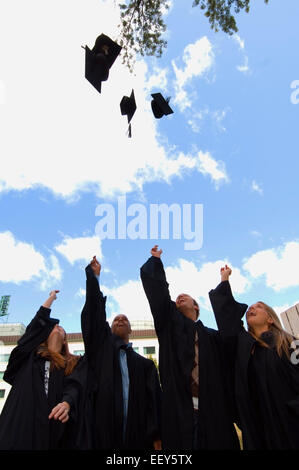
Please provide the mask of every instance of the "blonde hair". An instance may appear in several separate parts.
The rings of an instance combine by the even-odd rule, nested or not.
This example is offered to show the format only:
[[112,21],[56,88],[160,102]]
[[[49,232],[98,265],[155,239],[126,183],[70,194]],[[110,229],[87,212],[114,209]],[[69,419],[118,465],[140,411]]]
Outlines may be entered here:
[[[274,322],[269,325],[269,329],[273,334],[275,347],[278,355],[282,357],[283,352],[290,359],[290,346],[292,342],[295,338],[290,334],[283,329],[278,316],[272,308],[268,305],[261,301],[257,302],[262,305],[267,313]],[[259,344],[265,347],[269,348],[269,345],[254,333],[254,330],[248,326],[248,330],[251,335],[256,339]]]
[[80,357],[72,354],[69,351],[68,344],[65,333],[65,342],[62,347],[60,353],[55,352],[48,348],[47,339],[45,342],[41,343],[37,350],[37,354],[46,359],[50,361],[51,364],[50,367],[51,372],[54,368],[59,369],[64,369],[64,374],[68,375],[72,373]]

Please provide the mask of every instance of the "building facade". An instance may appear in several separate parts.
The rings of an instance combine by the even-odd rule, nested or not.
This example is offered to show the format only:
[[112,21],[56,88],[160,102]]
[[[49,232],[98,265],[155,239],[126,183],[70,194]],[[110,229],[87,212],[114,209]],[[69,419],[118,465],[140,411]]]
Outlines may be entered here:
[[297,303],[297,304],[291,307],[282,313],[281,314],[281,320],[286,331],[298,338],[299,338],[299,303]]

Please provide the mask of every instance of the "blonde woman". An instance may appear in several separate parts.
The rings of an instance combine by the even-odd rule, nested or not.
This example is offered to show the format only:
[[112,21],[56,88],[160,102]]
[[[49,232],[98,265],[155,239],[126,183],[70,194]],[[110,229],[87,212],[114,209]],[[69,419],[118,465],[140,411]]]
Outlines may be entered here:
[[78,363],[79,357],[70,354],[64,329],[58,325],[59,321],[50,317],[51,306],[59,291],[51,291],[49,297],[40,308],[16,346],[10,356],[8,365],[3,378],[12,386],[0,417],[0,450],[20,449],[33,450],[44,450],[71,447],[72,419],[68,421],[76,407],[79,391],[71,379],[71,374]]
[[[226,265],[221,271],[221,283],[213,290],[209,294],[219,330],[226,346],[226,351],[234,370],[234,378],[235,400],[239,420],[238,425],[242,429],[244,449],[299,449],[299,367],[293,359],[292,350],[292,343],[295,338],[283,330],[278,317],[272,308],[260,300],[249,307],[245,304],[238,303],[233,297],[229,282],[232,270]],[[247,332],[241,319],[246,312]]]

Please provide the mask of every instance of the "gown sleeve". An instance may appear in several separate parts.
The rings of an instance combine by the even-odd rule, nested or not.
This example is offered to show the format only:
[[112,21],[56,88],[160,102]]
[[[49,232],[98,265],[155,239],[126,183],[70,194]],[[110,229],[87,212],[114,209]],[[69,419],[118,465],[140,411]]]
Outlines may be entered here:
[[141,268],[140,272],[141,278],[145,293],[147,297],[154,320],[156,332],[161,331],[170,318],[172,302],[170,297],[168,285],[165,274],[163,264],[160,258],[152,256],[147,261]]
[[246,311],[248,306],[238,302],[234,299],[229,282],[230,281],[223,281],[214,289],[209,292],[209,296],[214,313],[219,332],[221,361],[221,366],[224,373],[224,380],[227,388],[233,421],[241,428],[240,420],[237,410],[237,405],[235,399],[235,365],[238,352],[238,338],[240,332],[245,332],[243,324],[242,318]]
[[87,365],[83,355],[78,361],[72,373],[64,377],[63,392],[61,402],[66,401],[70,406],[70,417],[77,421],[78,415],[79,405],[82,401],[85,386],[87,379]]
[[82,450],[92,449],[93,441],[92,428],[94,409],[92,394],[93,382],[91,382],[91,370],[88,364],[86,355],[79,358],[79,360],[72,373],[64,377],[64,387],[61,402],[66,401],[70,406],[68,427],[72,429],[71,433],[74,447]]
[[81,326],[85,349],[85,353],[90,366],[95,370],[99,361],[99,355],[101,352],[101,347],[103,344],[106,337],[111,335],[110,327],[106,319],[106,311],[105,307],[106,303],[106,299],[101,292],[98,279],[96,278],[90,265],[88,265],[86,269],[86,300],[81,315]]
[[18,372],[30,355],[37,347],[47,339],[54,326],[60,321],[56,319],[50,318],[51,309],[41,306],[35,316],[27,327],[25,332],[18,342],[16,347],[13,350],[10,356],[7,368],[3,377],[5,381],[12,385]]
[[237,336],[239,332],[243,329],[243,322],[241,320],[247,309],[247,305],[236,301],[233,296],[230,285],[228,281],[223,281],[214,289],[209,292],[210,299],[219,331],[222,337],[227,338]]

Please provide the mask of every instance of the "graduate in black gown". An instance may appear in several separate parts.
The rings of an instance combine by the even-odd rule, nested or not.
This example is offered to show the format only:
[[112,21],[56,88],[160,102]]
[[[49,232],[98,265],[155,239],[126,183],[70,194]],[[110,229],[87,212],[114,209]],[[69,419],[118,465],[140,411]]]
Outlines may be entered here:
[[[221,271],[221,283],[213,290],[209,294],[219,330],[226,345],[226,353],[235,371],[235,394],[239,417],[239,426],[242,430],[244,449],[262,450],[267,449],[299,449],[299,367],[296,354],[292,349],[293,336],[284,331],[277,315],[271,307],[260,301],[250,306],[235,301],[229,284],[230,268],[226,265]],[[244,327],[241,319],[245,313],[248,326],[248,332]]]
[[233,423],[233,404],[230,400],[230,375],[226,367],[225,359],[222,353],[222,345],[218,332],[204,326],[202,322],[198,320],[199,308],[195,300],[186,294],[179,295],[175,302],[171,300],[162,262],[160,258],[162,250],[158,250],[156,245],[151,251],[152,256],[141,268],[141,277],[144,289],[150,305],[159,342],[159,368],[163,393],[162,402],[162,449],[239,449],[239,443]]
[[81,320],[82,331],[85,347],[85,358],[88,362],[87,401],[87,413],[91,421],[89,427],[91,431],[93,449],[151,449],[158,448],[160,444],[159,416],[161,392],[157,370],[153,361],[145,358],[135,352],[129,342],[129,335],[131,331],[130,323],[125,315],[119,315],[114,319],[111,328],[106,320],[106,299],[100,290],[99,281],[101,266],[95,256],[86,269],[86,301],[82,311]]
[[0,416],[0,450],[43,450],[67,448],[72,448],[72,426],[76,417],[78,389],[72,385],[71,374],[77,364],[79,357],[70,354],[64,329],[58,325],[59,320],[50,318],[51,306],[59,291],[51,291],[50,296],[40,308],[16,346],[11,353],[3,379],[12,386]]

